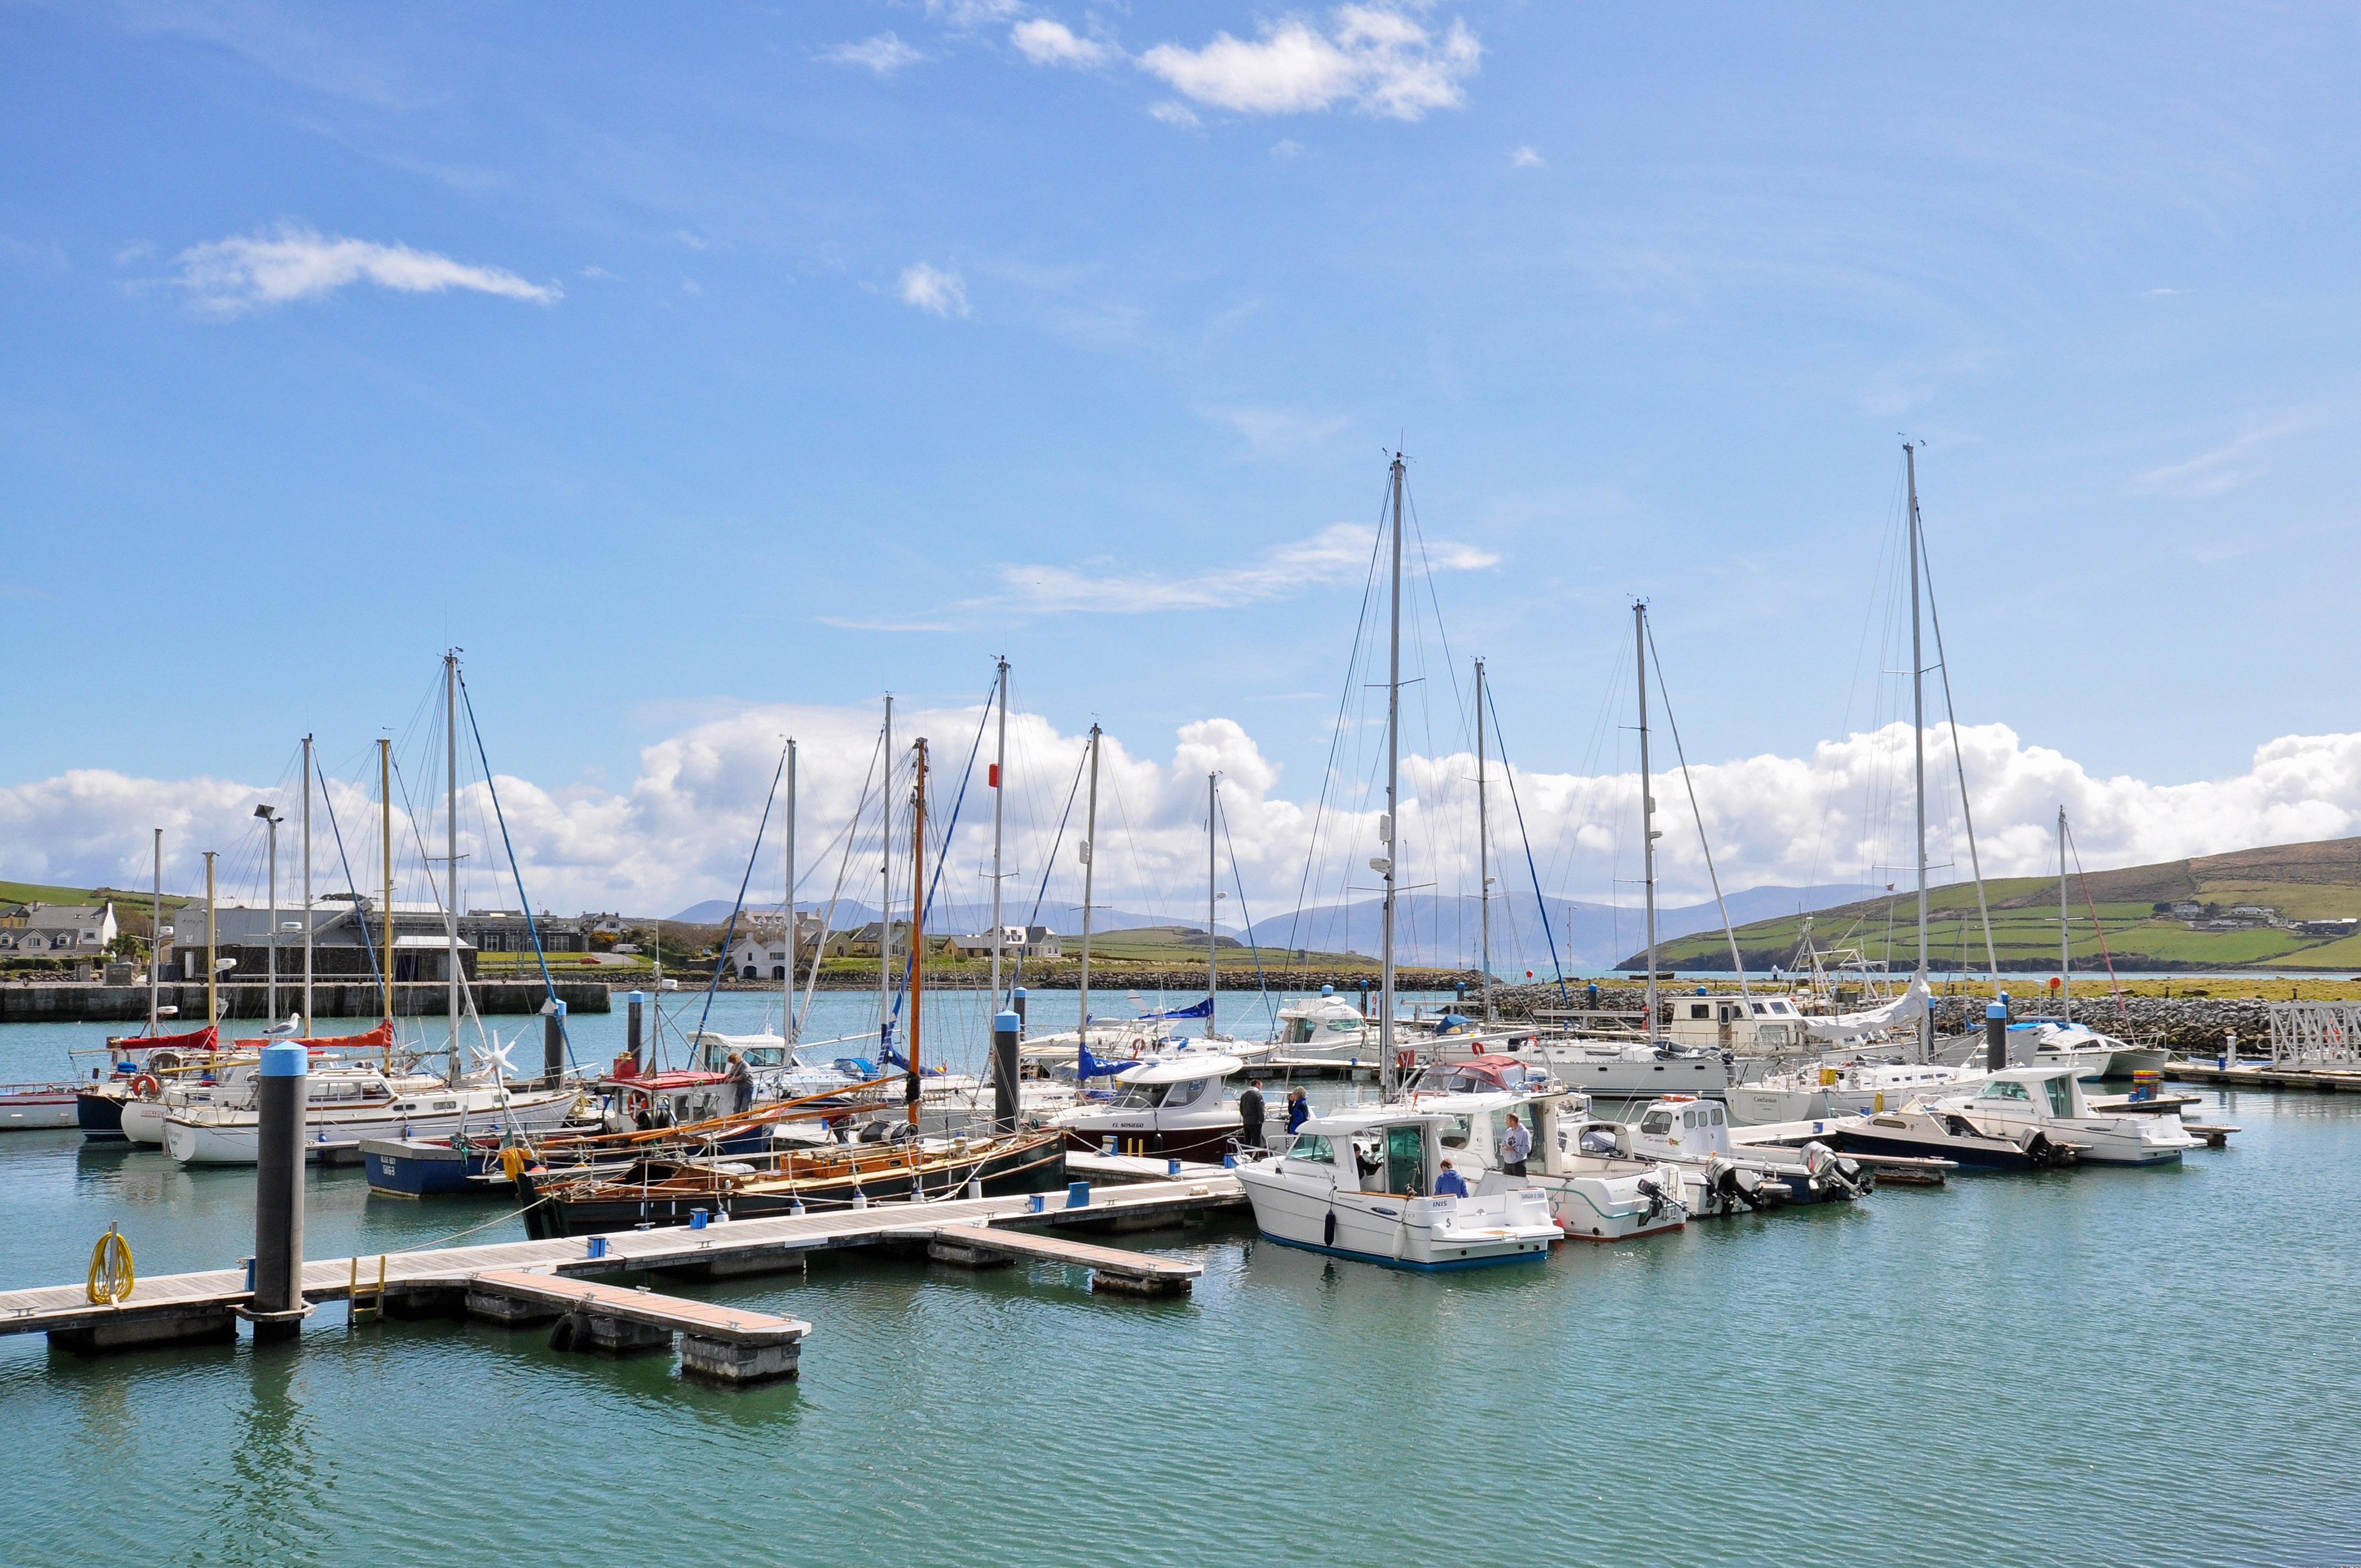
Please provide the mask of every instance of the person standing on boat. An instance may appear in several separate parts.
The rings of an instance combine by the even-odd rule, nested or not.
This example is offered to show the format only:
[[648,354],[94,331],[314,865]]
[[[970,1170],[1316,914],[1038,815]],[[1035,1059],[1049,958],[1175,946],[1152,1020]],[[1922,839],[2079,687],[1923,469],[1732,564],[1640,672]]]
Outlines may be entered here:
[[1238,1108],[1242,1124],[1239,1138],[1241,1146],[1259,1150],[1266,1147],[1264,1131],[1266,1112],[1261,1082],[1259,1079],[1251,1081],[1239,1097]]
[[1311,1115],[1305,1091],[1301,1088],[1296,1088],[1290,1092],[1288,1110],[1288,1129],[1290,1135],[1298,1133]]
[[1434,1196],[1469,1197],[1470,1192],[1465,1179],[1455,1169],[1452,1160],[1445,1158],[1441,1163],[1440,1170],[1434,1184]]
[[1532,1139],[1531,1132],[1522,1125],[1517,1114],[1511,1111],[1506,1116],[1506,1127],[1501,1139],[1502,1172],[1521,1179],[1527,1175],[1526,1163],[1532,1152]]
[[741,1052],[731,1050],[727,1058],[727,1080],[730,1091],[730,1108],[732,1113],[741,1113],[752,1109],[754,1096],[754,1087],[751,1070]]

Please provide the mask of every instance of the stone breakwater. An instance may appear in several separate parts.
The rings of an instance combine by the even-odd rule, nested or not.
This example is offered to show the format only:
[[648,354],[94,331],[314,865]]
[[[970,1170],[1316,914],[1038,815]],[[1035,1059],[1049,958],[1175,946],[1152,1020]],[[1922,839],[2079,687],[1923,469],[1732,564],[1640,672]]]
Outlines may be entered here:
[[[2145,1040],[2158,1037],[2176,1052],[2217,1054],[2231,1031],[2247,1049],[2258,1052],[2268,1039],[2268,1003],[2259,998],[2115,998],[2103,994],[2075,997],[2074,1018],[2105,1033]],[[1569,983],[1563,996],[1554,985],[1502,986],[1498,992],[1500,1014],[1509,1018],[1529,1018],[1544,1010],[1582,1009],[1587,1005],[1587,983]],[[1937,1032],[1949,1035],[1982,1028],[1988,996],[1957,994],[1934,999]],[[1601,1012],[1636,1014],[1644,1008],[1644,988],[1619,983],[1600,986],[1597,1003]],[[2054,1016],[2056,1009],[2045,995],[2014,999],[2019,1015]],[[1660,1001],[1694,992],[1692,985],[1660,987]],[[1478,999],[1471,984],[1469,1002]]]

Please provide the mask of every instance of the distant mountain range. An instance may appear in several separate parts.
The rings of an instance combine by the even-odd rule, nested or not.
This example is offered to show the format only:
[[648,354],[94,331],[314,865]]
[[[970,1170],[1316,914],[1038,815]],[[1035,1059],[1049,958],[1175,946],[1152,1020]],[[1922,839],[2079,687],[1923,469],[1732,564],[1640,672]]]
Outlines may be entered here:
[[[1553,938],[1559,960],[1574,970],[1608,970],[1643,945],[1643,915],[1636,900],[1625,907],[1554,897],[1546,900],[1549,933],[1545,938],[1539,905],[1531,894],[1506,894],[1494,898],[1492,953],[1497,969],[1522,966],[1545,973]],[[1479,902],[1472,896],[1412,893],[1399,899],[1397,955],[1404,963],[1473,966],[1478,949]],[[1376,953],[1379,944],[1382,901],[1375,899],[1323,906],[1256,921],[1250,939],[1267,948]],[[1786,916],[1863,899],[1883,890],[1858,884],[1825,884],[1806,887],[1764,886],[1728,894],[1730,920],[1739,924]],[[1721,912],[1710,903],[1659,907],[1658,927],[1662,942],[1719,929]],[[944,903],[929,911],[930,930],[981,931],[989,921],[989,905]],[[1195,924],[1187,917],[1103,908],[1093,917],[1094,929],[1104,931]],[[678,922],[714,925],[728,920],[731,905],[717,898],[696,905],[669,918]],[[838,905],[834,923],[840,928],[854,927],[878,918],[873,906],[849,901]],[[1065,937],[1080,932],[1079,916],[1066,908],[1046,922]],[[1023,921],[1025,908],[1005,908],[1003,915],[1012,924]],[[1224,925],[1220,933],[1248,941],[1249,933]],[[748,907],[774,913],[781,906],[774,902]],[[805,911],[822,906],[799,902]]]

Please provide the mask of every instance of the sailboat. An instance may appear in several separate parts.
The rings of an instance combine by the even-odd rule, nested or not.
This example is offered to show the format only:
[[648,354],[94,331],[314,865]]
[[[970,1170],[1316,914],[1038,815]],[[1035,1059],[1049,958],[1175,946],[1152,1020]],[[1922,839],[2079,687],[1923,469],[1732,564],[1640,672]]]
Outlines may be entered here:
[[[358,1159],[365,1140],[390,1136],[426,1138],[489,1130],[505,1138],[553,1130],[569,1119],[580,1094],[568,1085],[512,1090],[505,1078],[510,1047],[488,1036],[474,1073],[465,1069],[462,1028],[465,980],[458,946],[457,753],[458,659],[456,650],[445,655],[446,874],[438,888],[445,923],[448,1034],[446,1068],[441,1078],[397,1078],[385,1067],[368,1074],[325,1074],[306,1111],[306,1157],[319,1160]],[[200,1165],[252,1164],[258,1156],[259,1113],[258,1079],[244,1080],[245,1094],[172,1111],[164,1121],[164,1146],[177,1162]],[[391,1051],[391,901],[388,895],[386,1058]],[[307,930],[303,1021],[308,1023],[311,977]]]
[[1278,1243],[1364,1261],[1418,1269],[1444,1269],[1543,1259],[1563,1233],[1545,1193],[1531,1185],[1499,1182],[1470,1183],[1452,1143],[1466,1124],[1460,1108],[1403,1097],[1395,1014],[1399,795],[1404,463],[1397,452],[1390,466],[1390,629],[1387,691],[1385,809],[1379,817],[1378,852],[1368,863],[1382,878],[1378,1062],[1383,1102],[1310,1118],[1282,1152],[1236,1168],[1262,1235]]

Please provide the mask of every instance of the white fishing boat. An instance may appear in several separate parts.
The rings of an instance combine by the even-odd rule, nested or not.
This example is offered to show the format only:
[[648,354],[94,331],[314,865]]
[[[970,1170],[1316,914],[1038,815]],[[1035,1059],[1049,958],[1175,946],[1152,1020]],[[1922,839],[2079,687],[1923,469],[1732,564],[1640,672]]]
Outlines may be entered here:
[[1434,1196],[1433,1188],[1450,1154],[1443,1135],[1459,1125],[1460,1116],[1445,1109],[1419,1110],[1399,1105],[1345,1110],[1309,1120],[1282,1154],[1237,1168],[1261,1234],[1283,1244],[1369,1262],[1418,1269],[1447,1269],[1543,1258],[1562,1233],[1544,1192],[1531,1185],[1508,1186],[1486,1194]]
[[1853,1200],[1873,1187],[1872,1174],[1825,1144],[1812,1141],[1800,1148],[1741,1144],[1733,1137],[1726,1106],[1714,1102],[1675,1095],[1649,1104],[1633,1124],[1593,1122],[1580,1130],[1577,1148],[1667,1163],[1680,1168],[1683,1198],[1692,1214],[1724,1214],[1785,1204]]
[[1243,1067],[1237,1058],[1215,1053],[1182,1053],[1126,1067],[1114,1077],[1112,1091],[1104,1098],[1082,1101],[1047,1123],[1066,1131],[1069,1149],[1213,1163],[1235,1151],[1243,1123],[1235,1100],[1223,1097],[1223,1085]]
[[67,1128],[77,1125],[77,1106],[82,1086],[75,1083],[0,1085],[0,1132]]
[[2109,1115],[2094,1110],[2081,1088],[2079,1068],[2069,1064],[2004,1069],[1988,1076],[1972,1093],[1932,1100],[1932,1109],[1957,1114],[1982,1130],[2016,1138],[2029,1146],[2036,1135],[2049,1142],[2078,1145],[2080,1158],[2086,1163],[2147,1165],[2178,1161],[2187,1150],[2200,1146],[2176,1116],[2147,1114]]
[[1719,1097],[1730,1088],[1731,1065],[1721,1051],[1675,1044],[1672,1041],[1597,1036],[1544,1037],[1532,1046],[1528,1054],[1571,1087],[1595,1098],[1648,1099],[1676,1092]]
[[1955,1091],[1983,1078],[1982,1069],[1936,1063],[1854,1058],[1823,1061],[1765,1075],[1755,1080],[1730,1085],[1723,1097],[1732,1122],[1745,1127],[1872,1113],[1895,1108],[1916,1097]]
[[2079,1023],[2037,1021],[2030,1031],[2033,1041],[2030,1065],[2071,1064],[2082,1080],[2127,1078],[2141,1070],[2162,1070],[2169,1056],[2162,1047],[2132,1045]]

